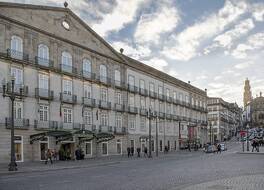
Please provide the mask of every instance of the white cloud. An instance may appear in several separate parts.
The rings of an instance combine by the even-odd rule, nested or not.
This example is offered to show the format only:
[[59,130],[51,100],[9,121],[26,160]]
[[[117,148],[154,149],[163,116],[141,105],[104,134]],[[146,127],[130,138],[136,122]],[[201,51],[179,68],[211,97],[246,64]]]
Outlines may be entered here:
[[259,22],[260,22],[264,21],[264,3],[258,3],[252,6],[252,14],[255,20]]
[[170,7],[164,6],[156,12],[149,14],[145,14],[141,16],[137,26],[136,31],[134,35],[135,40],[139,43],[152,42],[158,43],[161,34],[164,33],[172,31],[177,25],[180,19],[180,17],[176,8],[174,7]]
[[264,33],[257,33],[248,37],[246,43],[238,44],[236,48],[233,50],[232,54],[235,58],[242,59],[247,58],[248,54],[249,53],[253,50],[260,50],[264,48]]
[[[168,64],[164,59],[158,58],[153,58],[149,60],[142,60],[142,62],[152,67],[156,68],[156,69],[164,72],[165,71],[164,68],[168,66]],[[175,74],[173,71],[171,74]]]
[[151,52],[151,51],[148,47],[141,45],[136,45],[136,47],[134,47],[131,45],[125,42],[121,42],[120,41],[116,42],[113,42],[112,45],[119,53],[120,48],[123,48],[124,50],[123,54],[131,57],[138,60],[139,59],[141,59],[150,56]]
[[127,24],[133,21],[136,15],[136,13],[142,3],[145,2],[146,4],[146,1],[142,0],[125,0],[127,1],[121,0],[117,0],[117,5],[114,9],[113,12],[103,15],[103,18],[101,22],[97,24],[93,25],[93,29],[98,33],[103,36],[106,36],[109,32],[114,31],[118,31],[124,28],[126,24]]
[[237,69],[241,69],[239,70],[244,69],[245,69],[253,65],[255,63],[251,61],[249,61],[247,62],[236,64],[234,67]]
[[233,3],[230,1],[226,1],[225,6],[216,13],[210,15],[201,21],[194,24],[194,25],[187,28],[184,31],[177,35],[173,35],[169,40],[171,44],[163,49],[163,54],[169,58],[179,60],[187,61],[197,55],[197,50],[200,46],[202,42],[203,42],[207,39],[216,35],[223,30],[229,25],[235,21],[243,14],[247,11],[247,5],[244,1],[240,2]]

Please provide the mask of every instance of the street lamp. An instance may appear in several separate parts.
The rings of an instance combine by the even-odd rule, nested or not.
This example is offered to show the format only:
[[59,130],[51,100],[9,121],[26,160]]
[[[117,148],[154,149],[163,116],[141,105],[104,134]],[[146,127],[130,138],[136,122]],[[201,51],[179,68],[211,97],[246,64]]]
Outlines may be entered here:
[[8,170],[11,171],[16,171],[17,169],[17,165],[15,159],[15,151],[14,134],[14,102],[16,98],[21,99],[22,97],[22,88],[19,89],[19,94],[16,94],[14,89],[15,87],[15,78],[13,75],[11,78],[11,85],[10,87],[10,83],[6,83],[5,79],[3,79],[2,84],[3,94],[3,98],[8,97],[10,98],[11,102],[11,156]]
[[152,157],[151,152],[152,154],[152,148],[151,133],[151,117],[152,111],[150,106],[148,113],[149,123],[149,153],[148,157],[151,158]]
[[247,151],[249,151],[249,126],[248,122],[246,126],[247,130]]
[[156,157],[158,157],[158,114],[156,114]]

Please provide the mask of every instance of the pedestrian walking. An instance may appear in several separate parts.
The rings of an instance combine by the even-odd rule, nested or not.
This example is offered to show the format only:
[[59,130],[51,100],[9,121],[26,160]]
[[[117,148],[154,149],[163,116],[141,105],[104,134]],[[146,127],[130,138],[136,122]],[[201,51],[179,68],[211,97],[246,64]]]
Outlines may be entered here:
[[52,153],[51,149],[48,149],[46,153],[46,159],[45,164],[49,163],[48,162],[49,159],[52,165],[53,164],[52,159]]
[[141,150],[138,146],[137,151],[137,157],[140,157],[140,154]]
[[130,151],[131,151],[129,146],[128,148],[127,146],[127,154],[129,158],[130,156]]
[[131,155],[133,158],[134,152],[134,147],[131,147]]
[[146,146],[144,149],[144,157],[147,157],[148,155],[148,150]]
[[252,152],[254,152],[254,148],[257,152],[256,141],[254,138],[252,141],[251,147],[252,145]]
[[217,147],[217,154],[220,153],[221,153],[221,144],[218,144]]
[[191,147],[189,142],[188,147],[189,152],[191,152]]
[[57,161],[57,157],[58,153],[57,153],[56,149],[54,149],[53,154],[53,160],[56,161]]

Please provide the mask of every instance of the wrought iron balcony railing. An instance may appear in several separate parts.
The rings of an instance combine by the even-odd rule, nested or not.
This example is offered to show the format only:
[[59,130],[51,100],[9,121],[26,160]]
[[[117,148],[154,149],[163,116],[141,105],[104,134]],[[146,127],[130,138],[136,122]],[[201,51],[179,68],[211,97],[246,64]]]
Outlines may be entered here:
[[128,84],[128,91],[133,93],[137,93],[138,92],[138,88],[136,86]]
[[38,66],[48,68],[53,68],[54,66],[54,62],[51,60],[43,58],[36,56],[35,57],[35,62]]
[[75,95],[63,93],[60,93],[60,100],[63,102],[72,104],[76,104],[77,102],[77,96]]
[[[14,128],[17,129],[29,129],[30,124],[29,123],[29,119],[22,118],[20,119],[15,118],[14,121]],[[5,124],[7,129],[11,129],[12,122],[11,118],[6,118],[5,120]]]
[[111,109],[111,102],[100,100],[99,103],[99,108],[103,109],[107,109],[107,110]]
[[[14,84],[14,93],[17,95],[27,96],[28,94],[28,86],[27,86],[20,84]],[[9,94],[12,92],[12,85],[10,82],[7,84],[6,93]]]
[[119,104],[115,103],[115,111],[123,112],[125,110],[125,106],[123,104]]
[[128,112],[133,114],[137,114],[138,112],[138,108],[137,107],[129,106],[128,107]]
[[153,91],[149,91],[149,96],[152,98],[157,98],[157,93]]
[[35,88],[35,94],[36,98],[51,100],[53,100],[54,96],[54,95],[53,91],[46,89],[39,88]]
[[139,88],[139,93],[140,95],[147,96],[148,94],[148,93],[147,89]]
[[74,67],[69,65],[64,64],[60,64],[60,68],[61,72],[64,72],[76,75],[77,73],[77,68]]
[[83,96],[82,101],[84,106],[93,107],[95,107],[95,99],[84,97]]
[[123,127],[114,127],[114,134],[119,135],[126,135],[127,133],[127,128]]
[[84,79],[93,80],[96,78],[95,75],[95,73],[92,73],[88,71],[82,70],[82,76]]
[[7,49],[7,56],[11,58],[25,61],[29,61],[29,55],[24,53],[25,52],[21,52],[13,49]]
[[148,112],[148,110],[144,108],[140,108],[140,115],[145,116],[147,116]]

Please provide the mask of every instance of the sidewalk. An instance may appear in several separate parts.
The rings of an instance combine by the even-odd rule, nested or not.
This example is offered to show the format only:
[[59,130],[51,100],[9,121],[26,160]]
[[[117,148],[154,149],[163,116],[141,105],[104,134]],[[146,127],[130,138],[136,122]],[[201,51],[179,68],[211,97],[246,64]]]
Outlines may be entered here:
[[252,146],[249,147],[249,151],[247,151],[247,148],[245,144],[245,147],[244,152],[241,150],[236,153],[241,154],[263,154],[264,156],[264,146],[260,146],[259,148],[259,152],[255,152],[257,151],[255,149],[253,153],[252,150]]
[[[9,175],[21,173],[37,172],[42,171],[62,170],[64,169],[85,168],[86,168],[109,165],[113,165],[125,162],[136,161],[141,161],[149,159],[149,158],[143,156],[143,153],[139,159],[135,154],[133,157],[128,158],[127,155],[123,155],[109,156],[94,158],[88,158],[84,160],[80,160],[60,161],[56,161],[55,160],[53,164],[50,164],[50,162],[46,165],[44,161],[40,161],[17,163],[18,167],[18,171],[11,171],[13,172],[8,171],[8,163],[1,163],[0,166],[0,175]],[[198,154],[203,151],[194,151],[190,152],[184,151],[179,151],[175,152],[171,152],[167,154],[161,153],[160,152],[158,157],[156,157],[155,153],[156,152],[152,153],[152,160],[160,159],[173,158],[171,157],[179,158],[183,156],[190,155],[190,156],[194,153]]]

